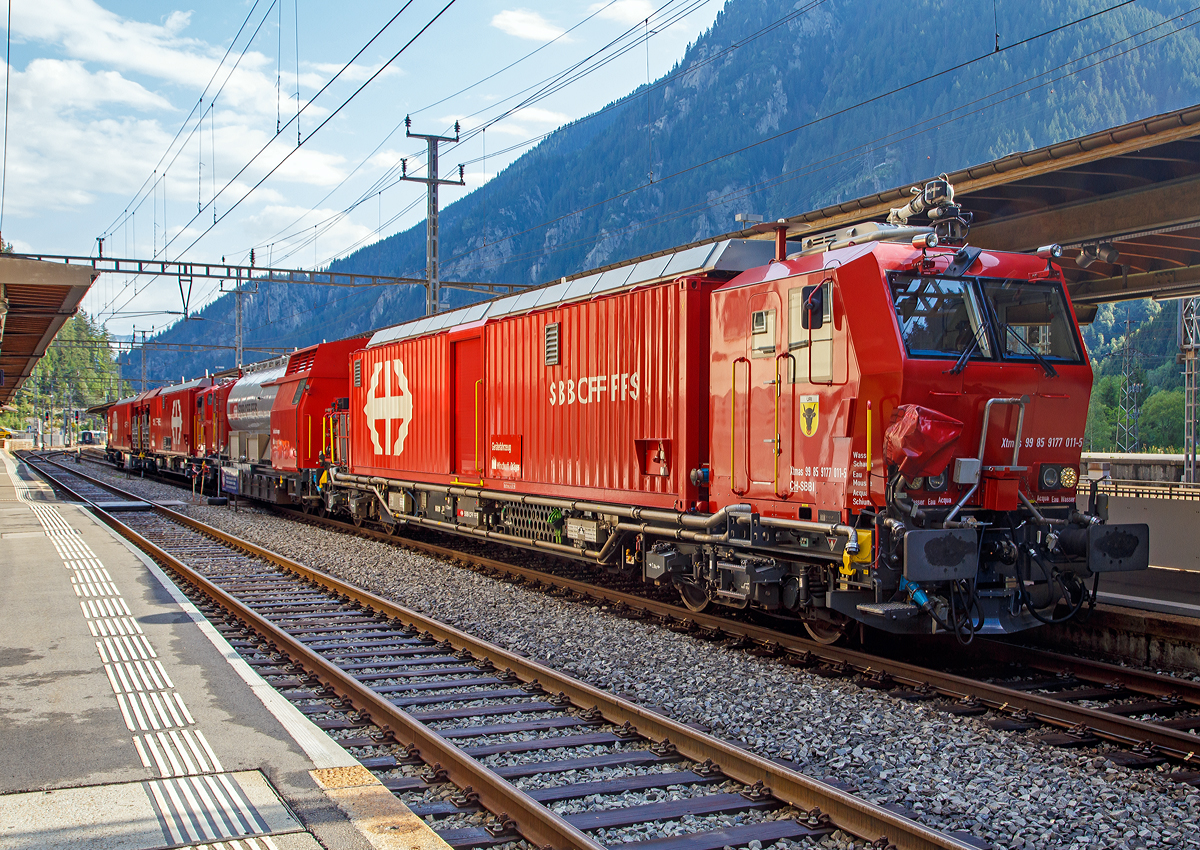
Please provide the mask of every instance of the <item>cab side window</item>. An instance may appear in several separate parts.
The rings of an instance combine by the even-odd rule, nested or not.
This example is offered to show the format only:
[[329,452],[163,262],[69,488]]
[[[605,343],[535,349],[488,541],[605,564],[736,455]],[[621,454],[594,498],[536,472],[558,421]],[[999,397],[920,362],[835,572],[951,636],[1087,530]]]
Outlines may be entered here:
[[774,357],[777,343],[776,312],[773,308],[755,311],[751,313],[751,356],[755,358]]
[[807,286],[796,286],[788,290],[788,350],[792,357],[789,362],[790,383],[826,383],[832,380],[833,325],[832,320],[832,281],[826,280],[820,284],[821,290],[822,319],[820,328],[807,328],[804,319]]

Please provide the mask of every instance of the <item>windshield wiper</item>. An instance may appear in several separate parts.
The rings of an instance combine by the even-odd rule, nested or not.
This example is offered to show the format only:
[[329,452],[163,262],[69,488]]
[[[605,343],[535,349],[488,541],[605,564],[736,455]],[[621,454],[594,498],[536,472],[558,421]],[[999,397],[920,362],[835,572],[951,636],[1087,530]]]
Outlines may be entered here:
[[943,374],[957,375],[964,370],[971,355],[979,349],[979,340],[978,335],[973,334],[971,343],[960,355],[952,368],[943,372]]
[[1037,361],[1043,368],[1046,376],[1052,378],[1057,377],[1057,372],[1053,367],[1035,348],[1031,346],[1027,340],[1014,330],[1012,326],[1008,324],[1004,324],[1005,334],[1006,339],[1010,332],[1025,348]]

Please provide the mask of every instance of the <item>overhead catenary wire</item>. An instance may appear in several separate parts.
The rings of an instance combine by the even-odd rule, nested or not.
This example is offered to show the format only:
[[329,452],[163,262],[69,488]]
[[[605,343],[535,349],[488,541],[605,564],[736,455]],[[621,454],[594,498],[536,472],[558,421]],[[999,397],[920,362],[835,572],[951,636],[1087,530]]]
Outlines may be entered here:
[[[893,144],[980,112],[1083,72],[1105,62],[1111,61],[1154,42],[1178,34],[1181,30],[1175,30],[1111,56],[1102,57],[1086,65],[1032,85],[1039,79],[1063,70],[1170,23],[1166,21],[1146,29],[1035,75],[910,126],[846,150],[779,176],[763,181],[757,186],[739,188],[715,200],[709,200],[684,208],[677,209],[650,220],[633,223],[616,231],[608,230],[598,236],[563,243],[548,251],[541,245],[535,252],[512,255],[503,262],[491,266],[496,268],[529,259],[535,253],[540,256],[591,243],[625,230],[637,230],[685,216],[720,203],[728,203],[731,198],[745,197],[779,184],[797,179],[805,174],[832,167],[847,157],[861,154],[880,145]],[[1002,100],[982,106],[978,104],[1015,89],[1015,92]],[[955,112],[970,111],[953,118]]]
[[[660,88],[672,82],[689,74],[698,72],[702,67],[722,59],[729,53],[745,45],[751,41],[785,24],[790,20],[821,5],[826,0],[816,0],[803,7],[796,9],[779,19],[763,27],[730,46],[707,57],[699,63],[695,63],[665,76],[658,81],[647,87],[646,91]],[[541,85],[541,93],[536,96],[524,100],[516,106],[506,109],[501,115],[491,119],[476,127],[465,130],[462,135],[460,146],[466,143],[476,135],[503,118],[510,115],[518,109],[537,101],[557,90],[555,86],[559,84],[571,70],[578,69],[591,59],[602,55],[605,50],[619,43],[620,39],[646,26],[646,19],[637,25],[633,26],[620,36],[584,59],[577,62],[566,71],[560,72],[547,78]],[[1130,5],[1135,0],[1124,0],[1124,1],[1049,29],[1006,47],[1005,49],[1014,48],[1091,19],[1126,5]],[[557,131],[550,131],[509,147],[498,153],[506,153],[541,141]],[[629,99],[622,99],[611,104],[582,120],[588,120],[606,112],[610,109],[621,107],[627,103]],[[981,59],[991,56],[990,52],[973,59],[942,71],[939,75],[951,73]],[[576,214],[582,210],[575,210],[556,219],[537,225],[522,232],[547,226]],[[603,58],[602,64],[581,73],[590,73],[615,57]],[[483,157],[477,158],[465,161],[463,165],[470,165],[478,163]],[[902,89],[883,93],[875,99],[881,99]],[[597,203],[603,203],[618,199],[626,192]],[[345,209],[346,215],[358,204],[351,204]],[[923,82],[926,80],[917,80],[903,88]],[[773,138],[762,140],[755,144],[761,144],[771,141]],[[733,155],[745,149],[729,152],[725,156]],[[695,167],[702,167],[710,163],[700,163]],[[667,8],[670,4],[660,7],[659,12]],[[648,137],[651,131],[649,127],[650,121],[648,117]],[[526,90],[527,92],[539,86],[535,85]],[[449,259],[453,260],[463,255],[460,254]],[[339,253],[344,256],[348,250],[344,250]],[[625,49],[637,45],[636,41]],[[804,128],[794,128],[792,132]],[[646,34],[641,41],[650,36]],[[864,104],[855,104],[852,108]],[[650,159],[652,164],[652,151]],[[332,256],[337,257],[337,253]]]
[[[509,255],[503,263],[494,264],[493,269],[521,261],[534,255],[543,256],[587,244],[593,244],[601,238],[611,237],[615,233],[634,231],[691,214],[737,197],[745,197],[793,181],[813,172],[833,167],[852,157],[873,151],[909,139],[1023,96],[1037,89],[1046,87],[1144,47],[1200,25],[1200,19],[1179,29],[1156,37],[1143,44],[1135,45],[1113,56],[1101,58],[1087,66],[1040,83],[1027,90],[1019,91],[1000,101],[980,107],[957,117],[950,117],[956,112],[1029,82],[1025,80],[895,132],[832,155],[815,163],[807,163],[801,167],[751,186],[737,189],[716,200],[707,200],[686,208],[679,208],[652,219],[632,223],[623,228],[608,231],[595,238],[582,238],[572,243],[563,243],[549,250],[543,248],[533,252]],[[1049,71],[1036,75],[1042,76],[1109,49],[1116,45],[1170,23],[1165,21]],[[1200,10],[1198,6],[1175,18],[1177,19]],[[463,253],[450,258],[449,262],[470,252]]]
[[[717,61],[731,51],[736,50],[793,19],[823,4],[829,0],[810,0],[809,4],[794,9],[782,17],[747,35],[730,46],[683,70],[683,74],[695,72],[708,63]],[[531,57],[600,14],[618,0],[609,0],[608,4],[592,6],[591,14],[559,35],[538,47],[501,69],[462,89],[455,93],[411,112],[415,115],[425,111],[475,87]],[[346,217],[366,199],[399,184],[396,174],[396,168],[392,167],[382,175],[356,199],[326,221],[335,222]],[[294,250],[302,250],[308,243],[309,224],[300,225],[306,216],[302,215],[254,247],[260,248],[265,244],[272,244],[294,238],[300,239]],[[404,123],[399,121],[377,146],[366,156],[334,187],[314,206],[319,207],[346,184],[382,147]],[[570,68],[552,75],[496,103],[502,104],[560,78],[572,68],[577,68],[580,63],[576,61]],[[493,152],[493,156],[502,155],[538,142],[555,132],[551,131],[534,138]],[[667,27],[711,0],[682,0],[690,4],[668,22]],[[641,24],[629,28],[595,53],[600,53],[629,36],[637,33]],[[481,134],[498,119],[494,119],[466,132],[462,140],[463,145],[477,134]],[[348,253],[366,241],[359,239],[354,245],[345,247],[331,255],[326,262],[330,262]],[[619,100],[580,120],[586,121],[597,117],[623,104]],[[656,89],[674,79],[672,74],[653,84],[651,88]],[[480,162],[480,157],[466,161],[463,165],[472,165]],[[659,12],[680,1],[672,0],[660,8]],[[421,152],[414,152],[407,156],[409,160],[418,158]],[[300,228],[292,234],[285,235],[291,228]],[[539,97],[523,105],[538,101]],[[587,75],[589,71],[581,74],[579,78]],[[660,29],[650,33],[655,36]],[[635,40],[631,46],[635,46],[639,43]],[[244,248],[242,254],[251,249]]]
[[[837,110],[817,116],[811,120],[679,169],[658,179],[658,183],[692,172],[753,149],[826,122],[920,85],[937,79],[989,58],[996,54],[989,52],[895,87]],[[557,223],[589,210],[631,195],[645,188],[644,184],[639,184],[602,199],[504,237],[505,241]],[[1011,50],[1133,3],[1136,0],[1123,0],[1113,6],[1041,32],[1002,48],[1001,52]],[[1115,41],[1104,47],[1037,75],[1041,76],[1055,71],[1136,37],[1169,24],[1172,18],[1138,32],[1131,36]],[[448,263],[479,250],[475,248],[450,256]],[[1190,14],[1200,6],[1182,14]],[[1014,87],[1010,86],[998,91],[1002,92]],[[1025,80],[1015,86],[1029,81]]]
[[[300,121],[301,107],[300,84],[299,61],[299,29],[298,0],[294,0],[295,57],[296,97],[296,105],[297,109],[296,116],[297,148],[301,145],[301,126]],[[392,20],[399,16],[399,12]],[[404,8],[407,8],[407,3]]]
[[[214,113],[212,126],[213,142],[214,168],[212,170],[214,183],[212,196],[208,204],[207,204],[181,228],[177,236],[187,232],[188,227],[195,223],[205,208],[211,208],[213,211],[213,220],[212,224],[205,228],[196,241],[197,241],[210,231],[228,212],[232,211],[233,207],[229,207],[224,214],[218,215],[217,210],[217,201],[221,194],[231,187],[253,163],[270,147],[274,140],[274,137],[261,147],[242,168],[237,171],[222,188],[218,192],[216,188],[215,161],[215,115]],[[295,121],[298,126],[299,119],[299,115],[305,110],[338,79],[343,75],[348,68],[352,66],[355,61],[389,28],[412,3],[414,0],[408,0],[401,9],[394,14],[355,54],[338,72],[331,77],[319,91],[302,106],[298,106],[297,115],[292,117],[284,126],[285,129]],[[117,299],[123,296],[128,289],[127,286],[112,300],[102,308],[102,312],[107,313],[112,309]],[[243,56],[249,48],[262,25],[269,15],[271,8],[268,8],[267,11],[255,32],[255,36],[251,37],[243,51]],[[338,108],[338,112],[342,108],[359,92],[372,80],[378,75],[378,71],[372,78],[358,88],[352,96]],[[278,169],[278,167],[290,157],[292,153],[299,149],[300,145],[292,149],[275,167],[271,173]],[[141,292],[136,287],[137,278],[135,276],[134,281],[135,286],[132,297],[136,297]],[[227,75],[222,87],[228,82],[229,77],[232,73],[232,69],[229,76]],[[260,181],[250,190],[251,192],[264,181]],[[327,117],[326,122],[322,122],[322,126],[329,120]],[[274,2],[279,2],[282,0],[274,0]],[[297,76],[297,85],[299,85],[298,78]],[[128,300],[124,303],[128,305]],[[454,1],[455,0],[451,0],[451,5]],[[297,60],[297,69],[298,67],[298,58]],[[333,118],[332,114],[329,118]],[[270,177],[270,173],[266,176]],[[192,245],[196,244],[193,241]],[[180,254],[184,253],[181,250]],[[213,101],[215,102],[215,95]],[[166,155],[164,154],[164,160]]]
[[[638,223],[633,227],[637,227],[646,226],[647,221],[642,223]],[[1057,26],[1059,27],[1054,30],[1062,29],[1062,26],[1066,26],[1073,25],[1069,23],[1061,26]],[[1029,81],[1027,80],[1022,80],[1022,84],[1023,84]],[[940,76],[940,74],[935,74],[935,76]],[[1089,17],[1095,17],[1093,16],[1086,16]],[[1079,60],[1072,60],[1075,61],[1081,61]],[[936,119],[929,119],[932,120],[938,120]],[[1126,4],[1120,4],[1123,5],[1128,5]],[[1147,28],[1150,29],[1155,29],[1153,28]],[[1050,73],[1048,72],[1042,72],[1045,73]],[[940,72],[943,73],[947,73],[945,72]],[[1117,7],[1113,7],[1111,8],[1115,8]],[[1065,64],[1063,67],[1066,66]],[[1012,88],[1012,86],[1009,87]],[[1075,23],[1077,22],[1072,22]],[[1036,37],[1038,36],[1033,36]],[[1116,42],[1119,43],[1121,42]],[[700,163],[703,164],[705,163]]]
[[[255,4],[206,85],[197,103],[182,124],[151,174],[135,194],[134,199],[99,238],[106,238],[120,226],[133,226],[133,216],[149,196],[155,204],[154,194],[157,188],[158,171],[161,166],[164,174],[174,165],[193,135],[202,136],[204,114],[202,103],[204,96],[208,93],[237,41],[261,0],[256,0]],[[213,190],[215,194],[216,178],[215,113],[217,100],[252,45],[275,4],[282,0],[273,0],[232,66],[209,102],[208,113],[211,119],[212,176]],[[122,289],[103,304],[97,314],[106,314],[115,302],[133,285],[136,294],[140,291],[136,287],[141,276],[135,275],[126,281]],[[199,107],[200,114],[188,135],[179,141],[183,132],[190,124],[192,116],[196,114]],[[177,142],[181,142],[169,162],[165,161]],[[157,212],[154,216],[154,237],[157,232]],[[153,245],[154,255],[158,256],[156,237]],[[148,188],[150,193],[143,194]]]
[[[509,255],[504,261],[489,266],[493,269],[521,262],[533,256],[545,256],[583,245],[594,244],[601,238],[610,238],[615,235],[626,234],[692,214],[710,207],[753,195],[758,192],[840,164],[850,158],[877,150],[900,141],[904,141],[949,123],[944,115],[929,119],[923,123],[933,125],[918,129],[905,135],[886,136],[869,143],[832,155],[826,159],[815,163],[808,163],[801,168],[749,187],[741,187],[717,198],[708,200],[686,208],[677,208],[654,218],[630,223],[622,228],[608,229],[595,238],[584,237],[569,243],[562,243],[549,250],[542,248],[530,252]],[[1031,89],[1012,96],[1009,100],[1023,96],[1035,89]],[[992,106],[984,106],[968,114],[976,114]],[[1042,87],[1054,84],[1054,79],[1038,85]],[[1124,53],[1139,49],[1140,45]],[[1172,33],[1158,39],[1169,37]],[[905,132],[914,128],[906,128]]]
[[[417,115],[468,91],[521,63],[570,33],[601,13],[619,0],[611,0],[606,5],[594,7],[592,13],[567,30],[506,66],[459,90],[455,94],[446,96],[425,106],[410,112],[409,115]],[[813,0],[808,5],[792,12],[743,39],[739,42],[705,61],[714,61],[729,50],[737,49],[762,34],[781,25],[787,21],[829,0]],[[399,184],[399,180],[392,179],[396,172],[396,167],[392,167],[359,195],[357,200],[347,205],[339,215],[344,216],[353,211],[362,200],[376,194],[381,188],[385,190]],[[319,207],[341,188],[362,168],[403,125],[402,121],[397,123],[378,145],[348,174],[315,205]],[[580,62],[574,62],[570,67],[551,76],[489,106],[490,109],[561,78],[562,75],[579,66]],[[459,144],[448,148],[448,152],[466,143],[509,114],[514,110],[508,110],[503,115],[464,132]],[[514,145],[493,153],[493,156],[501,155],[538,142],[555,132],[551,131],[531,140]],[[287,238],[283,234],[292,228],[298,227],[303,220],[301,216],[264,241],[268,243]],[[601,52],[631,34],[636,33],[641,24],[628,29],[596,52]],[[712,0],[682,0],[691,4],[682,13],[687,14]],[[580,120],[585,121],[600,116],[618,104],[611,104]],[[415,151],[407,157],[410,161],[419,158],[423,151]],[[522,106],[530,106],[548,94],[523,103]],[[301,235],[309,228],[306,223],[295,236]],[[477,164],[479,157],[468,161],[463,164]],[[679,16],[670,20],[668,25],[678,22]],[[664,8],[681,0],[672,0]],[[469,118],[481,113],[473,113],[464,117]],[[332,256],[347,253],[345,249]],[[258,243],[253,247],[261,247],[263,243]],[[639,42],[635,41],[632,46],[636,46]],[[662,84],[656,83],[655,88]]]
[[[217,217],[217,222],[222,219],[272,175],[299,149],[334,118],[389,66],[422,34],[458,0],[449,0],[443,8],[428,22],[397,52],[344,100],[302,141],[286,153],[276,165],[272,168],[224,213]],[[298,127],[300,116],[351,67],[356,60],[411,6],[414,0],[407,0],[398,12],[389,19],[318,91],[315,95],[298,108],[297,114],[291,118],[285,128],[296,122]],[[262,146],[225,184],[214,196],[212,203],[234,185],[238,179],[268,150],[274,140],[272,139]],[[209,225],[182,253],[191,248],[211,230]]]
[[[704,165],[711,164],[707,162],[705,163],[700,163],[693,167],[694,168],[699,167],[703,167]],[[1111,8],[1119,8],[1119,7],[1124,5],[1128,5],[1128,3],[1122,3],[1115,6]],[[945,70],[947,71],[940,72],[943,73],[948,73],[956,69],[952,68],[950,69]],[[1111,9],[1107,10],[1103,10],[1100,12],[1094,13],[1097,14],[1101,14],[1105,11],[1110,11]],[[323,228],[318,232],[322,233],[326,232],[326,229]],[[1050,32],[1057,31],[1057,29],[1061,29],[1063,27],[1059,27],[1054,30],[1047,31]],[[577,214],[579,211],[572,211],[571,215]],[[485,130],[487,125],[486,125],[479,131],[482,132]],[[380,190],[377,189],[375,193],[377,197]],[[1096,16],[1094,15],[1090,15],[1086,17],[1088,18]],[[547,222],[540,226],[545,226],[545,224],[548,224],[552,222]],[[881,97],[885,96],[890,93],[884,93]],[[348,208],[354,208],[352,207],[357,206],[357,204],[354,205],[350,205],[352,206]],[[732,152],[728,154],[725,155],[731,155],[736,152]],[[1063,26],[1069,26],[1072,24],[1065,24]],[[381,229],[377,224],[377,230]],[[519,145],[515,146],[513,147],[519,147]],[[1014,46],[1016,45],[1010,45],[1011,46],[1009,47]],[[1082,20],[1086,19],[1085,17],[1084,19],[1080,19]],[[507,238],[512,238],[511,236]],[[1035,36],[1035,38],[1037,37],[1039,36]],[[544,135],[543,137],[540,138],[544,138]],[[1132,0],[1129,1],[1132,2]],[[1074,23],[1076,22],[1071,22]],[[1028,39],[1031,40],[1033,39]],[[1007,49],[1009,48],[1004,48]],[[686,73],[686,68],[685,71]]]
[[[352,101],[452,7],[458,0],[448,0],[444,6],[427,22],[397,51],[335,108],[309,133],[308,137],[288,152],[261,178],[253,185],[210,225],[204,228],[180,254],[186,253],[265,182],[304,145],[343,111]],[[317,96],[329,88],[414,1],[408,0],[394,16],[322,87],[320,91],[301,108],[296,117],[288,121],[298,121],[299,115],[313,103]],[[268,142],[236,173],[214,197],[213,201],[229,188],[272,143]],[[194,216],[180,231],[184,234],[198,216]]]
[[[262,0],[256,0],[248,13],[214,71],[196,103],[181,124],[174,137],[154,167],[152,174],[163,165],[174,146],[200,106],[200,102],[208,92],[241,34],[251,19]],[[133,200],[104,230],[102,235],[110,234],[119,226],[123,218],[129,214],[129,208],[139,206],[139,200],[150,184],[152,177],[148,177],[135,193]]]
[[[8,0],[7,11],[6,40],[5,94],[4,107],[3,160],[3,164],[0,170],[0,234],[2,234],[6,197],[7,158],[7,143],[9,123],[9,105],[12,31],[11,24],[12,0]],[[0,250],[3,250],[3,242],[0,238]]]

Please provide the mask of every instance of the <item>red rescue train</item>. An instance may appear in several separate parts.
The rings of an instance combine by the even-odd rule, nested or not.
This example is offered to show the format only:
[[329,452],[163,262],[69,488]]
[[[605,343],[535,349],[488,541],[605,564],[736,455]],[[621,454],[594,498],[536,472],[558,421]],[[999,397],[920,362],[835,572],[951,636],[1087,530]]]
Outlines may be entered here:
[[[245,495],[377,525],[390,532],[424,527],[574,558],[676,587],[689,608],[759,608],[796,618],[818,640],[836,640],[855,622],[894,633],[1005,633],[1072,616],[1094,597],[1099,573],[1148,567],[1147,526],[1109,524],[1104,499],[1093,490],[1077,508],[1078,469],[1092,374],[1053,246],[1036,255],[995,252],[953,242],[965,229],[958,212],[934,189],[934,227],[909,226],[906,210],[894,224],[865,225],[792,243],[734,240],[679,251],[382,330],[368,338],[321,344],[245,370],[235,382],[202,381],[145,393],[110,410],[110,456],[120,464],[192,469]],[[138,442],[146,415],[150,440]]]

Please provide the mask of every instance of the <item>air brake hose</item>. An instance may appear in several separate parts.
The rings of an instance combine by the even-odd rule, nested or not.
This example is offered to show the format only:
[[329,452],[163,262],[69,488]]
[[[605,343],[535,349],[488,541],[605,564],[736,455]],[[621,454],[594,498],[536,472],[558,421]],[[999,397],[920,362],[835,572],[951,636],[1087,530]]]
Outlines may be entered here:
[[[1017,564],[1018,580],[1022,603],[1036,619],[1045,624],[1052,625],[1062,624],[1071,620],[1078,614],[1088,597],[1086,590],[1080,594],[1079,599],[1069,613],[1060,618],[1042,616],[1033,605],[1026,588],[1024,574],[1021,567],[1021,559],[1019,555]],[[1042,568],[1049,585],[1053,580],[1058,582],[1066,594],[1068,601],[1070,601],[1070,592],[1061,577],[1061,572],[1048,565],[1032,550],[1028,550],[1025,554],[1032,560],[1036,560]]]
[[946,631],[954,631],[949,624],[937,614],[932,600],[925,590],[901,574],[899,586],[900,591],[908,593],[912,601],[916,603],[926,613],[930,616]]

